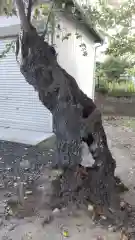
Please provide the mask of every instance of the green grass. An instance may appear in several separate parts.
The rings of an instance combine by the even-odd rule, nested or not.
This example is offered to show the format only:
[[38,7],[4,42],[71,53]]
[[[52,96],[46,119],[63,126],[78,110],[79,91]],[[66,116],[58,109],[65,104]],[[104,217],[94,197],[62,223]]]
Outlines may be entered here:
[[117,91],[115,90],[120,91],[132,93],[135,93],[135,84],[133,82],[129,81],[125,82],[120,82],[122,83],[115,82],[109,83],[107,84],[109,92],[113,91]]
[[108,82],[108,80],[101,80],[101,82],[98,87],[96,84],[96,91],[99,92],[103,93],[104,94],[108,94],[109,96],[120,97],[124,97],[124,96],[126,97],[135,96],[135,84],[131,81],[126,81],[118,82],[114,81],[112,82]]

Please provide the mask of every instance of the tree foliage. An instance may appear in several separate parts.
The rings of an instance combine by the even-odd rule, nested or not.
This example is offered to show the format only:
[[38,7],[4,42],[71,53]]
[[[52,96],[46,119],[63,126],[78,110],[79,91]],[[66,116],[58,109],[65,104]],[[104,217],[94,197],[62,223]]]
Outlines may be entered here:
[[16,13],[15,4],[13,0],[1,0],[0,3],[0,15],[5,15],[9,17],[9,16],[16,15]]
[[[65,33],[60,34],[62,30],[61,31],[61,26],[58,24],[59,20],[57,19],[58,15],[57,16],[57,11],[64,11],[68,12],[72,14],[79,20],[81,17],[80,18],[80,13],[77,9],[76,5],[70,0],[56,0],[51,3],[42,3],[37,0],[32,0],[33,5],[32,18],[34,20],[43,20],[44,22],[44,35],[46,35],[49,27],[49,30],[52,29],[52,35],[55,30],[58,33],[56,37],[60,39],[60,35],[62,41],[67,40],[71,37],[71,33],[70,32],[63,34]],[[4,2],[4,0],[0,3],[0,10],[2,15],[6,15],[7,17],[15,15],[17,15],[16,8],[16,7],[13,0],[11,0]],[[83,56],[87,56],[87,48],[85,43],[81,41],[79,44],[79,46],[81,49]],[[0,55],[0,59],[1,58],[7,54],[12,48],[10,48],[6,46],[4,50]],[[77,31],[75,34],[77,39],[82,39],[82,37]],[[24,0],[25,5],[27,6],[27,4],[28,0]],[[13,43],[10,44],[13,45]]]
[[124,58],[109,56],[109,58],[108,56],[102,64],[101,62],[97,68],[97,71],[100,76],[104,76],[104,78],[108,79],[108,81],[118,80],[123,73],[124,73],[127,68],[131,67],[131,64]]
[[96,24],[96,26],[103,34],[107,36],[109,41],[109,45],[106,51],[106,54],[116,56],[121,56],[126,55],[128,56],[135,53],[135,35],[134,31],[135,25],[134,19],[135,20],[134,14],[135,16],[135,4],[134,0],[124,1],[123,1],[119,7],[117,6],[111,6],[107,4],[107,1],[103,0],[98,0],[95,5],[91,6],[85,7],[86,11],[92,24]]
[[6,57],[7,53],[12,50],[13,52],[15,49],[15,41],[14,40],[12,41],[7,44],[6,44],[5,48],[0,54],[0,58]]
[[[123,0],[119,8],[116,4],[116,6],[109,5],[106,0],[97,0],[94,4],[90,4],[86,5],[82,4],[82,8],[84,13],[88,18],[91,25],[95,27],[108,38],[109,45],[105,53],[108,55],[119,56],[123,56],[125,55],[131,58],[131,57],[135,52],[135,35],[134,31],[135,25],[135,5],[134,0],[124,1]],[[33,16],[35,19],[39,19],[43,18],[49,14],[50,8],[49,4],[38,4],[38,0],[34,0],[35,7],[34,8]],[[78,11],[75,6],[71,0],[55,0],[55,4],[59,9],[63,10],[72,11],[73,14],[79,18],[80,16]],[[16,15],[16,10],[12,0],[1,0],[0,5],[0,13],[6,14],[7,16]],[[65,35],[64,40],[70,38]],[[27,0],[24,1],[27,2]]]

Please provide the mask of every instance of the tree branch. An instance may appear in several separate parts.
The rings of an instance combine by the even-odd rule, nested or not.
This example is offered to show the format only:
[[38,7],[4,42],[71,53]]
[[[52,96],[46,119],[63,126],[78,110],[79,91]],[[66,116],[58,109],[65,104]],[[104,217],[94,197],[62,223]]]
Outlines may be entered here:
[[31,0],[29,0],[28,8],[27,15],[28,22],[30,23],[31,19],[31,15],[32,11],[33,1]]
[[30,25],[26,15],[25,14],[25,10],[23,0],[15,0],[17,9],[18,11],[19,16],[21,24],[22,29],[26,32],[29,32],[30,30]]
[[55,0],[52,4],[49,14],[47,20],[46,26],[42,36],[45,38],[47,32],[48,26],[52,12],[53,9],[55,4]]

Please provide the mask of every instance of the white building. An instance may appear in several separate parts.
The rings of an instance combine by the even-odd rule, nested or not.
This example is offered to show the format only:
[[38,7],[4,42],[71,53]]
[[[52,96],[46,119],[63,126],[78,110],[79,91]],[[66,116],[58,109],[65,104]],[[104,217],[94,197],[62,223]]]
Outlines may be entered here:
[[[37,92],[28,84],[20,73],[18,64],[17,64],[14,52],[10,51],[5,58],[0,59],[0,139],[5,140],[32,144],[36,144],[52,134],[52,118],[51,114],[42,104],[39,100]],[[85,19],[81,22],[77,20],[70,14],[60,14],[59,15],[59,24],[62,31],[56,30],[53,40],[56,45],[56,50],[58,53],[58,60],[61,66],[69,72],[76,80],[81,89],[90,97],[94,98],[94,89],[95,85],[94,81],[95,59],[95,43],[101,43],[102,39],[93,28],[89,25]],[[13,40],[15,40],[20,28],[20,26],[17,18],[13,20],[10,25],[10,19],[1,18],[0,33],[0,53],[5,49],[5,45]],[[87,51],[87,56],[83,56],[82,48],[78,45],[85,42]],[[68,40],[62,41],[62,36],[64,36],[68,33],[72,33]],[[76,33],[82,35],[77,40]]]

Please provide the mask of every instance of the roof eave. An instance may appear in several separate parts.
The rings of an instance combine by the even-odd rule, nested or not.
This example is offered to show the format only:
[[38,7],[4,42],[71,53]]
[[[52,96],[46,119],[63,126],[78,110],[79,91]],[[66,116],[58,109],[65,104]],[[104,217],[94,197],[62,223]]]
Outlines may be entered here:
[[98,43],[103,44],[104,40],[104,38],[98,33],[97,32],[94,27],[90,27],[90,24],[86,21],[88,20],[82,19],[84,20],[78,20],[74,15],[69,12],[63,10],[59,10],[59,14],[61,14],[61,16],[69,20],[71,20],[77,23],[84,25],[87,31],[90,35],[92,35],[93,38],[95,43]]
[[89,32],[93,35],[95,39],[95,43],[98,43],[103,44],[104,40],[103,36],[101,36],[93,26],[91,26],[88,19],[82,10],[80,6],[76,1],[77,0],[73,0],[73,2],[80,13],[83,20],[84,20],[84,24],[85,24]]
[[88,31],[92,34],[95,39],[95,43],[98,43],[103,44],[104,40],[104,37],[96,31],[94,27],[90,26],[91,25],[85,22],[84,24],[86,25]]

